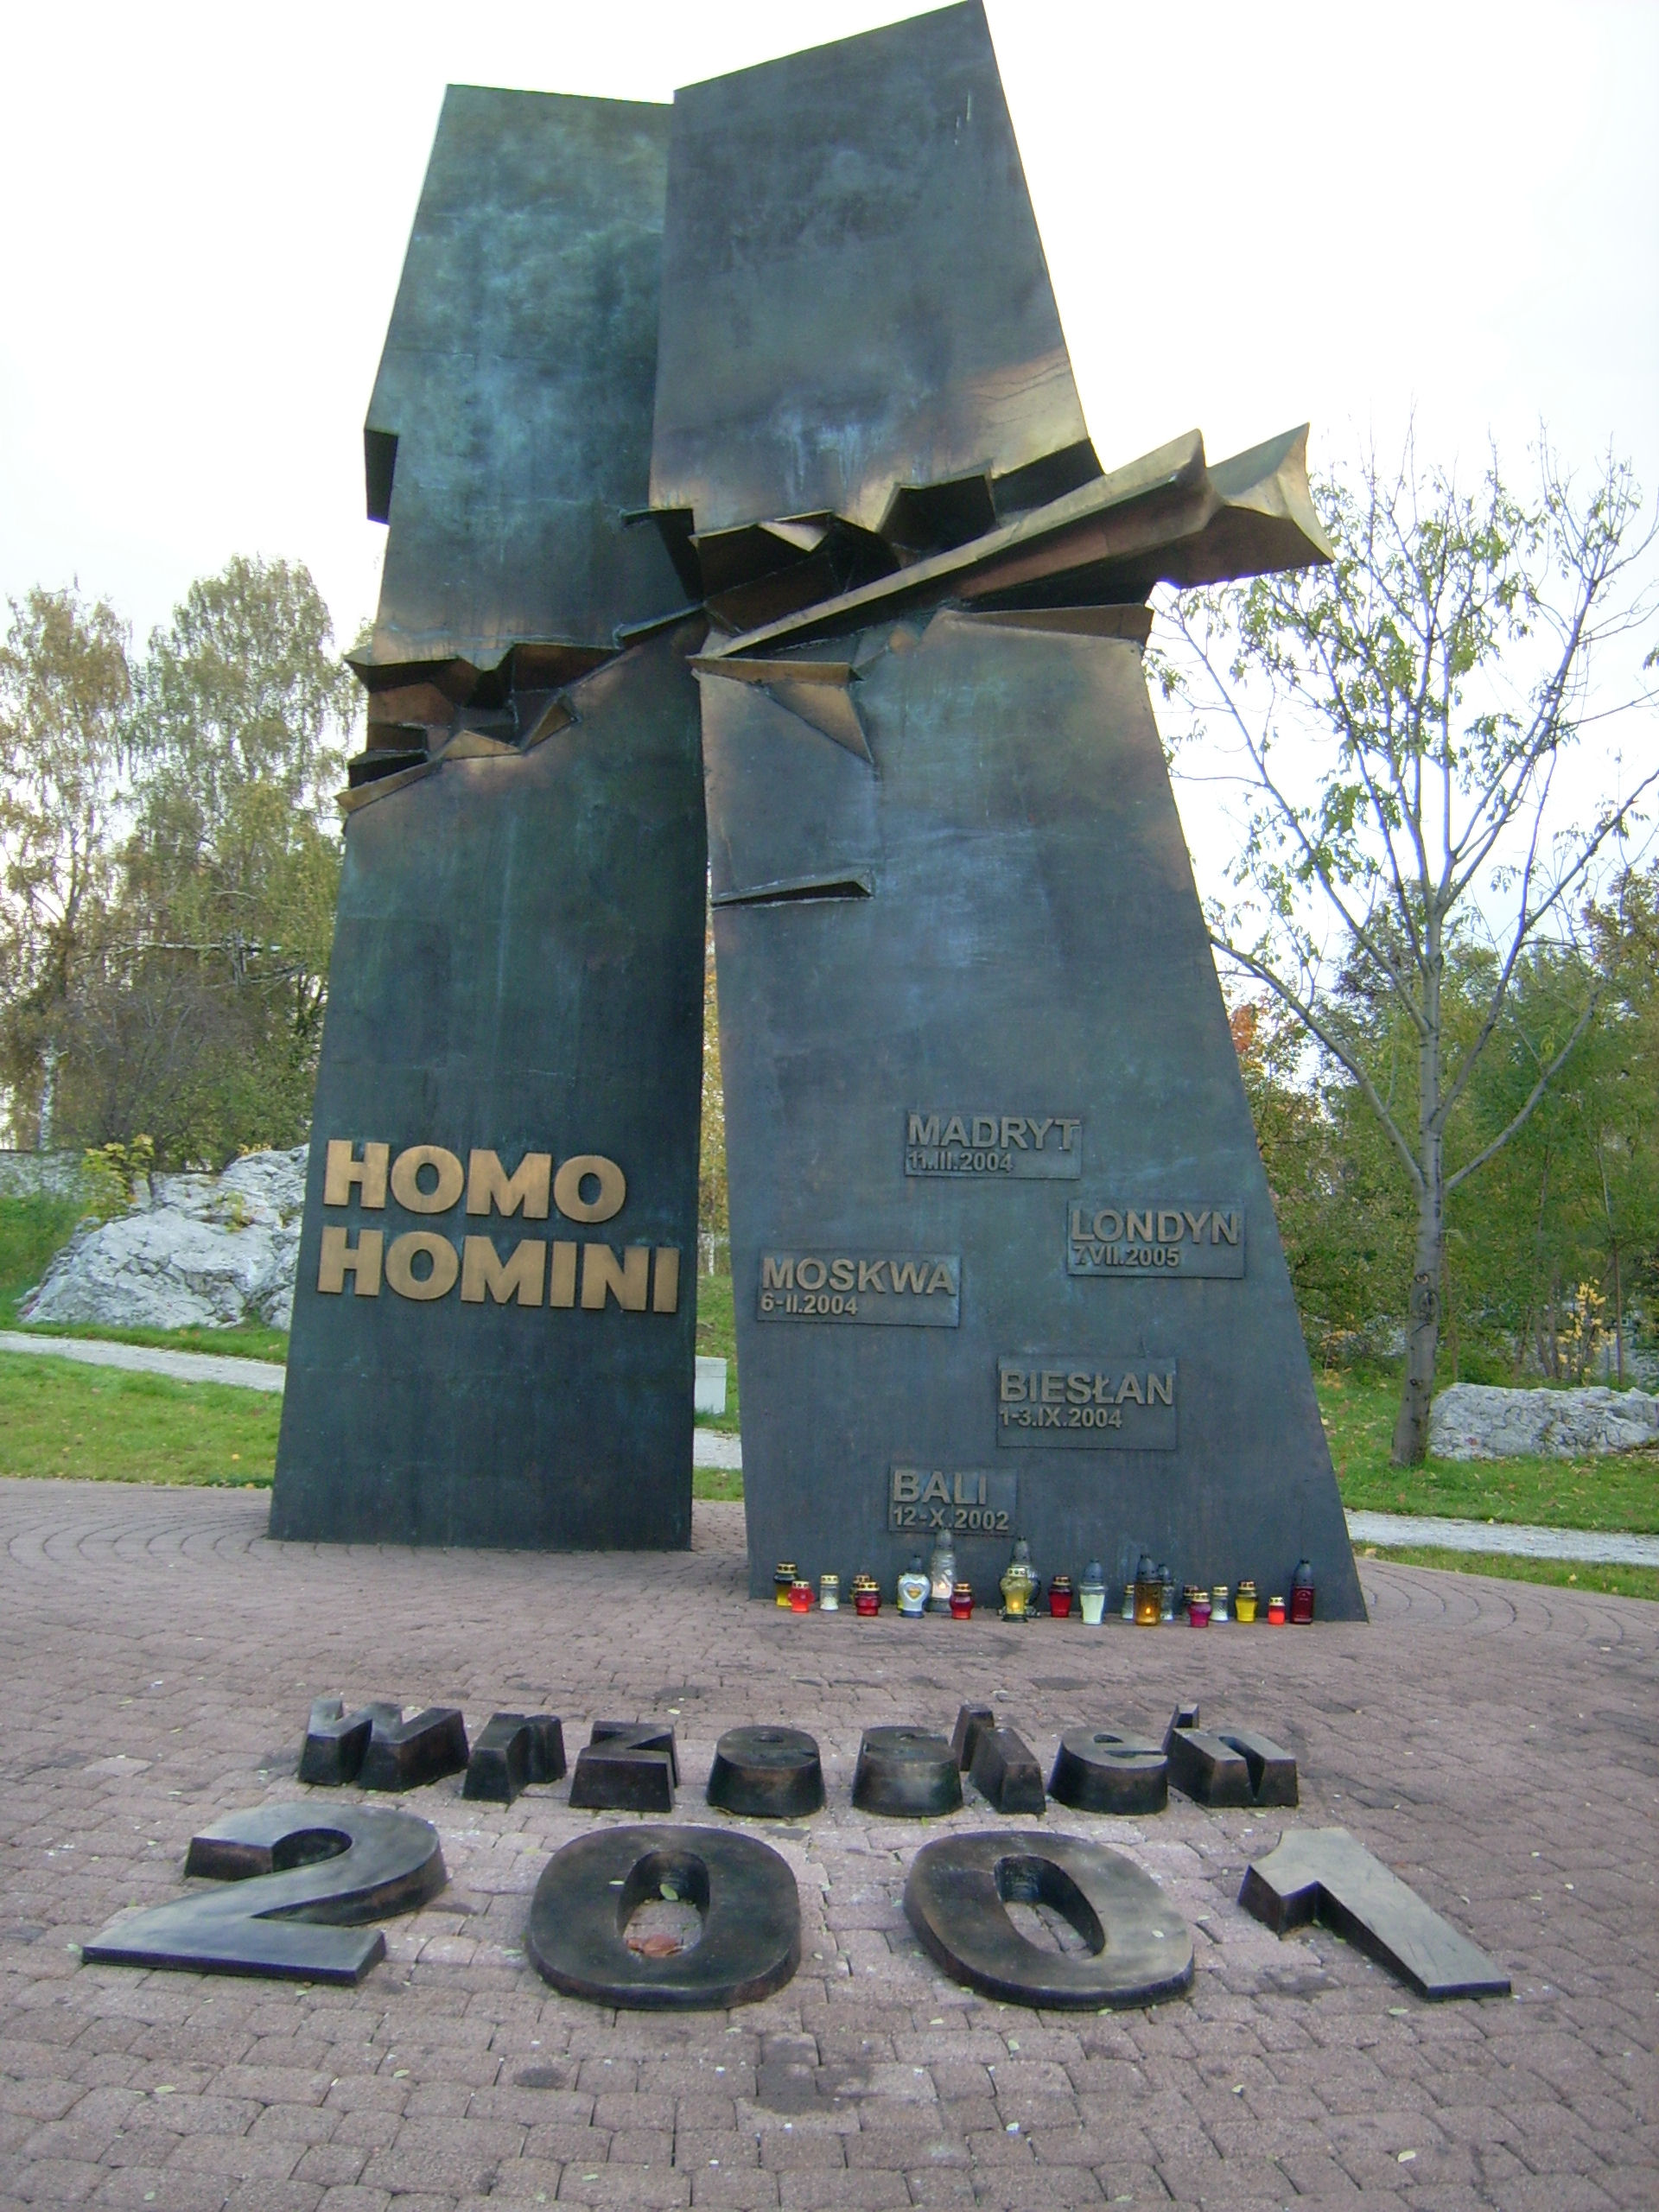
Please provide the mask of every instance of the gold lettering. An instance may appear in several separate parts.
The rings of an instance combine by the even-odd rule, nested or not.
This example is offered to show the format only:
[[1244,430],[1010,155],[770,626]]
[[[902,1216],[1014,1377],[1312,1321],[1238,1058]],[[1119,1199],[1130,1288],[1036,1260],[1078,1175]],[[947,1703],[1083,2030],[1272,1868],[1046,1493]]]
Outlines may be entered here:
[[952,1116],[948,1122],[940,1141],[945,1147],[955,1145],[965,1147],[969,1144],[966,1126],[961,1117]]
[[1116,1396],[1116,1403],[1122,1404],[1129,1400],[1140,1405],[1145,1402],[1138,1378],[1131,1372],[1126,1375],[1120,1385]]
[[487,1215],[493,1207],[505,1217],[522,1211],[526,1219],[546,1219],[550,1212],[550,1154],[526,1152],[512,1179],[506,1176],[495,1150],[473,1149],[469,1157],[466,1210],[468,1215]]
[[1071,1118],[1060,1117],[1058,1122],[1062,1135],[1062,1149],[1069,1153],[1072,1148],[1072,1133],[1082,1128],[1081,1118]]
[[[428,1215],[448,1211],[461,1198],[466,1179],[461,1161],[454,1153],[442,1147],[421,1145],[404,1149],[392,1164],[390,1180],[392,1195],[406,1210]],[[419,1179],[422,1171],[430,1166],[437,1180],[429,1190],[422,1188]]]
[[326,1226],[322,1231],[317,1289],[324,1294],[340,1294],[343,1291],[345,1273],[352,1272],[354,1296],[378,1297],[380,1288],[384,1232],[378,1230],[361,1230],[355,1245],[347,1243],[347,1230],[340,1226]]
[[351,1140],[333,1139],[327,1142],[324,1199],[325,1205],[343,1206],[350,1203],[353,1185],[359,1187],[360,1204],[366,1208],[379,1209],[385,1205],[390,1146],[385,1143],[365,1143],[362,1161],[356,1161],[354,1146]]
[[1113,1403],[1113,1395],[1110,1375],[1096,1372],[1094,1377],[1092,1395],[1096,1405]]
[[854,1263],[850,1259],[840,1258],[832,1262],[829,1282],[833,1290],[846,1292],[854,1288],[855,1278]]
[[995,1117],[988,1116],[975,1116],[972,1122],[972,1145],[979,1148],[995,1148],[997,1141],[997,1124]]
[[1205,1226],[1210,1217],[1207,1207],[1196,1214],[1185,1211],[1184,1217],[1194,1243],[1202,1243]]
[[1040,1396],[1042,1403],[1048,1404],[1063,1402],[1065,1398],[1065,1376],[1062,1370],[1042,1370],[1040,1386]]
[[680,1255],[677,1248],[657,1248],[652,1287],[652,1311],[663,1313],[674,1313],[677,1309]]
[[[1182,1215],[1179,1210],[1160,1210],[1158,1216],[1158,1242],[1166,1244],[1179,1242],[1183,1230]],[[1166,1225],[1173,1223],[1173,1228]]]
[[1052,1118],[1036,1119],[1028,1117],[1027,1125],[1032,1135],[1035,1148],[1042,1150],[1047,1129],[1055,1125]]
[[583,1247],[581,1294],[582,1308],[594,1311],[603,1309],[608,1294],[613,1294],[624,1311],[644,1312],[646,1306],[651,1248],[646,1246],[628,1247],[620,1259],[608,1245],[590,1243]]
[[1143,1215],[1130,1208],[1126,1214],[1126,1235],[1130,1241],[1137,1239],[1148,1243],[1153,1242],[1153,1213],[1150,1209]]
[[[809,1255],[798,1262],[796,1268],[796,1280],[798,1287],[810,1291],[823,1289],[827,1278],[827,1270],[823,1260],[812,1255]],[[814,1271],[809,1279],[808,1269]]]
[[1007,1149],[1013,1144],[1021,1149],[1027,1148],[1025,1131],[1027,1124],[1023,1116],[1002,1116],[1001,1124],[1002,1148]]
[[898,1503],[914,1503],[918,1499],[920,1481],[919,1471],[895,1469],[892,1472],[892,1502]]
[[1146,1402],[1148,1406],[1160,1402],[1173,1408],[1173,1370],[1170,1370],[1161,1377],[1149,1371],[1147,1378],[1147,1395]]
[[925,1262],[900,1262],[895,1259],[892,1263],[893,1288],[895,1294],[908,1292],[923,1294],[926,1287],[927,1268]]
[[[1107,1208],[1096,1212],[1093,1223],[1093,1236],[1096,1241],[1118,1241],[1123,1236],[1123,1227],[1121,1216],[1116,1209]],[[1109,1229],[1103,1224],[1111,1224]]]
[[1218,1211],[1212,1216],[1211,1232],[1211,1244],[1223,1241],[1236,1247],[1239,1242],[1241,1224],[1239,1213],[1235,1210],[1224,1215]]
[[907,1143],[912,1146],[937,1147],[939,1142],[940,1117],[937,1113],[925,1122],[920,1115],[912,1112],[909,1115]]
[[941,1289],[951,1296],[956,1294],[957,1286],[950,1268],[942,1263],[936,1266],[929,1278],[925,1287],[928,1294]]
[[1000,1371],[1000,1399],[1006,1403],[1025,1402],[1027,1398],[1027,1379],[1023,1370],[1004,1367]]
[[859,1262],[857,1287],[861,1293],[871,1289],[885,1294],[888,1287],[883,1277],[887,1263],[884,1260],[871,1263]]
[[794,1287],[794,1262],[792,1259],[763,1255],[761,1284],[762,1289],[789,1289]]
[[471,1235],[464,1240],[461,1295],[461,1302],[483,1303],[486,1294],[497,1304],[507,1303],[515,1297],[521,1306],[541,1306],[546,1246],[542,1240],[520,1239],[505,1262],[499,1258],[491,1237]]
[[1084,1405],[1090,1402],[1090,1378],[1086,1371],[1077,1370],[1068,1373],[1066,1379],[1068,1403],[1074,1405]]
[[[442,1298],[454,1285],[459,1270],[459,1256],[451,1240],[433,1232],[407,1232],[395,1239],[385,1253],[385,1279],[394,1292],[409,1300],[423,1302]],[[413,1261],[424,1253],[431,1261],[430,1273],[423,1280],[413,1272]]]
[[578,1246],[573,1242],[558,1241],[552,1243],[548,1303],[550,1307],[569,1309],[575,1306]]
[[1070,1236],[1073,1242],[1084,1241],[1089,1236],[1090,1232],[1085,1222],[1084,1209],[1075,1204],[1071,1210]]
[[[553,1199],[560,1213],[575,1222],[594,1223],[608,1220],[621,1210],[626,1197],[626,1180],[620,1166],[601,1155],[578,1155],[563,1161],[552,1182]],[[599,1184],[598,1194],[591,1200],[583,1198],[582,1186],[590,1177]]]
[[942,1473],[936,1471],[931,1474],[922,1491],[919,1502],[925,1504],[937,1501],[947,1503],[950,1503],[950,1491]]

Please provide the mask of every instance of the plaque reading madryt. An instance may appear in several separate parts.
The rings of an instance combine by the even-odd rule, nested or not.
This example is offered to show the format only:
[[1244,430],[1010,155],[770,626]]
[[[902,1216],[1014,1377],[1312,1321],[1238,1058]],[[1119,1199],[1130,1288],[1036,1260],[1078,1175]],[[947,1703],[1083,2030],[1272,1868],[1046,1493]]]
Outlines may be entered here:
[[1007,1357],[998,1360],[996,1379],[996,1440],[999,1446],[1102,1450],[1174,1450],[1178,1444],[1177,1363],[1173,1359],[1141,1354],[1128,1359],[1104,1359],[1051,1355]]
[[939,1470],[894,1465],[890,1470],[887,1524],[890,1531],[900,1534],[1001,1536],[1013,1535],[1017,1508],[1017,1476],[993,1470]]
[[1106,1204],[1071,1203],[1067,1209],[1066,1265],[1073,1275],[1152,1275],[1238,1279],[1245,1274],[1244,1211],[1239,1204],[1192,1207],[1157,1205],[1139,1205],[1115,1201]]
[[905,1116],[904,1165],[906,1176],[1002,1177],[1011,1179],[1076,1179],[1081,1172],[1083,1122],[1080,1117],[910,1110]]
[[826,1321],[842,1324],[957,1327],[959,1321],[960,1255],[900,1255],[799,1251],[762,1255],[755,1309],[760,1321]]

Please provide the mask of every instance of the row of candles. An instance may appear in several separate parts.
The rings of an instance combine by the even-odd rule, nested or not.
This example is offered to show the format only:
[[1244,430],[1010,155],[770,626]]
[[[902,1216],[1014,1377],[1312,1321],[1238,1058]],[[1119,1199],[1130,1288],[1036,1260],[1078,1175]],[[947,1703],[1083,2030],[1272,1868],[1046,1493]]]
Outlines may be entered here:
[[[1141,1627],[1172,1624],[1180,1613],[1195,1628],[1229,1622],[1255,1624],[1260,1613],[1260,1595],[1254,1580],[1204,1589],[1190,1585],[1178,1595],[1172,1571],[1143,1554],[1123,1593],[1121,1618]],[[930,1611],[961,1619],[971,1618],[976,1603],[970,1582],[957,1574],[954,1551],[942,1540],[925,1568],[918,1553],[897,1579],[897,1607],[901,1618],[919,1618]],[[1098,1626],[1106,1618],[1108,1591],[1100,1561],[1090,1561],[1076,1591],[1065,1572],[1052,1576],[1046,1592],[1050,1617],[1071,1618],[1074,1603],[1084,1623]],[[1000,1617],[1010,1620],[1032,1618],[1041,1610],[1042,1582],[1031,1564],[1027,1541],[1016,1538],[1009,1564],[999,1581]],[[776,1604],[798,1613],[842,1610],[841,1577],[833,1572],[822,1574],[817,1593],[792,1561],[783,1561],[774,1571]],[[1264,1618],[1270,1625],[1311,1623],[1314,1617],[1315,1587],[1312,1564],[1304,1558],[1292,1577],[1289,1604],[1281,1593],[1269,1595]],[[883,1598],[876,1577],[865,1570],[851,1577],[850,1593],[855,1611],[864,1618],[879,1613]]]

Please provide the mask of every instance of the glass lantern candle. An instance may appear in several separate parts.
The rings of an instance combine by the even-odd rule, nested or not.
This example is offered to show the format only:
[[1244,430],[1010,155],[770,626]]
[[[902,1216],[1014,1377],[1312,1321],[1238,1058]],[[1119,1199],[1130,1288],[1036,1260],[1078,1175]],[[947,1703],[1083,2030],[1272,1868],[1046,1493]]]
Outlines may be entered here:
[[790,1594],[796,1579],[797,1570],[795,1562],[779,1562],[774,1572],[775,1604],[781,1608],[788,1608],[791,1600]]
[[1160,1619],[1161,1623],[1169,1624],[1174,1622],[1176,1608],[1176,1586],[1173,1573],[1167,1565],[1161,1565],[1157,1571],[1161,1586]]
[[1137,1567],[1133,1587],[1134,1598],[1133,1618],[1136,1625],[1158,1625],[1161,1618],[1164,1589],[1156,1567],[1148,1555],[1143,1554]]
[[1125,1583],[1121,1611],[1122,1618],[1126,1623],[1134,1623],[1135,1619],[1135,1577],[1132,1574]]
[[1067,1618],[1071,1616],[1073,1597],[1072,1586],[1068,1574],[1059,1573],[1052,1578],[1047,1595],[1050,1616],[1058,1618]]
[[919,1554],[912,1554],[909,1567],[897,1578],[897,1608],[902,1618],[921,1618],[926,1611],[930,1591],[929,1579]]
[[880,1604],[880,1586],[873,1573],[864,1571],[855,1574],[851,1586],[855,1615],[861,1618],[869,1618],[879,1614]]
[[1009,1564],[998,1584],[1003,1600],[1001,1618],[1011,1620],[1024,1620],[1030,1618],[1030,1608],[1040,1583],[1030,1562],[1028,1541],[1016,1538]]
[[950,1608],[950,1598],[956,1574],[955,1554],[948,1538],[942,1534],[934,1548],[928,1567],[930,1590],[927,1610],[936,1614],[949,1614]]
[[950,1618],[957,1619],[969,1619],[973,1616],[973,1593],[970,1583],[964,1580],[957,1580],[953,1583],[950,1602]]
[[1289,1618],[1293,1624],[1310,1624],[1314,1620],[1315,1591],[1313,1573],[1310,1561],[1305,1558],[1299,1562],[1293,1578]]
[[789,1606],[793,1613],[805,1613],[810,1610],[813,1603],[813,1595],[810,1582],[798,1576],[792,1584],[789,1596]]
[[1275,1594],[1269,1597],[1268,1610],[1268,1619],[1270,1625],[1284,1625],[1287,1618],[1285,1599],[1281,1595]]
[[1211,1595],[1211,1620],[1212,1624],[1225,1624],[1229,1620],[1230,1590],[1227,1585],[1217,1585],[1213,1586]]
[[1211,1616],[1211,1601],[1210,1592],[1199,1590],[1195,1592],[1188,1609],[1189,1624],[1195,1628],[1204,1628],[1209,1624]]
[[821,1575],[819,1592],[819,1608],[821,1611],[838,1611],[840,1607],[840,1578],[836,1573],[825,1573]]
[[1234,1602],[1235,1618],[1242,1624],[1250,1624],[1255,1622],[1259,1600],[1257,1588],[1253,1580],[1245,1578],[1237,1584]]
[[1103,1620],[1107,1594],[1101,1562],[1092,1560],[1088,1564],[1077,1592],[1082,1618],[1085,1624],[1098,1625]]

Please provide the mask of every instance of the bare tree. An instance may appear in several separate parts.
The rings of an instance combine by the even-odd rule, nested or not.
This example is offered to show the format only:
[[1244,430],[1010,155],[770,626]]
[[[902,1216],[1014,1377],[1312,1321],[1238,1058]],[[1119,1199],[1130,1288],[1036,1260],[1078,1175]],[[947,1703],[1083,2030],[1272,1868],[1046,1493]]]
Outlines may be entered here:
[[[1636,685],[1619,707],[1643,711],[1645,751],[1613,795],[1590,799],[1568,766],[1580,733],[1611,711],[1592,688],[1608,650],[1652,618],[1639,570],[1656,534],[1640,528],[1641,496],[1627,466],[1610,458],[1584,497],[1541,448],[1538,492],[1526,503],[1505,488],[1496,453],[1472,493],[1446,470],[1420,471],[1409,441],[1399,469],[1383,472],[1371,455],[1352,484],[1325,483],[1317,495],[1335,556],[1329,566],[1170,602],[1180,643],[1165,679],[1196,711],[1192,732],[1232,753],[1246,791],[1243,839],[1231,873],[1239,904],[1211,911],[1212,942],[1224,965],[1269,988],[1357,1086],[1385,1132],[1415,1198],[1417,1228],[1395,1463],[1423,1459],[1440,1325],[1446,1201],[1522,1128],[1593,1020],[1600,983],[1592,963],[1572,1028],[1540,1061],[1535,1084],[1505,1128],[1448,1168],[1447,1128],[1509,1007],[1518,963],[1547,945],[1569,943],[1604,875],[1629,867],[1629,842],[1659,778],[1651,741],[1652,695]],[[1390,1085],[1382,1057],[1402,1026],[1414,1045],[1414,1084]],[[1477,977],[1477,1002],[1452,1004],[1447,958],[1461,947],[1485,956],[1457,963],[1459,984]]]

